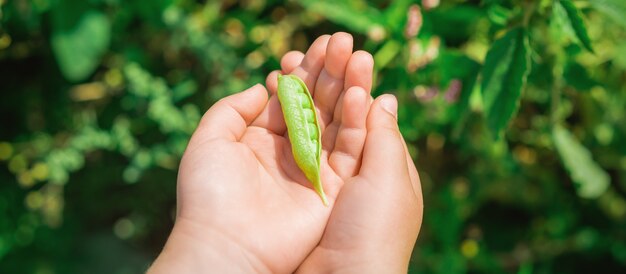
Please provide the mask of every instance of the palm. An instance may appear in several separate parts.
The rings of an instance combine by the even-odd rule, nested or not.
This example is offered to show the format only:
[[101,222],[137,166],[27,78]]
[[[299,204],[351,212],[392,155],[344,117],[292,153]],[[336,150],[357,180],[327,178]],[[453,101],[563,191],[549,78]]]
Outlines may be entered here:
[[[352,40],[342,34],[328,42],[329,36],[318,39],[304,57],[292,53],[283,60],[283,73],[292,73],[302,77],[312,91],[321,121],[323,150],[321,165],[321,176],[330,203],[329,207],[324,206],[294,161],[279,105],[274,95],[262,111],[248,115],[242,114],[245,124],[231,126],[237,133],[234,139],[214,137],[211,130],[202,131],[202,123],[190,143],[181,165],[179,184],[179,195],[184,203],[179,205],[179,217],[204,225],[216,228],[216,233],[234,241],[253,262],[273,272],[292,272],[317,244],[322,236],[335,199],[343,182],[355,174],[360,164],[360,157],[365,136],[366,96],[346,96],[346,100],[342,99],[347,89],[353,86],[359,86],[366,91],[370,90],[372,64],[370,55],[352,52]],[[275,92],[275,72],[268,77],[268,88]],[[349,109],[343,110],[343,104],[352,104]],[[211,122],[205,122],[208,129]]]
[[[294,172],[293,167],[285,167],[281,162],[291,161],[283,156],[283,151],[288,148],[288,143],[283,137],[268,133],[262,133],[260,129],[249,128],[240,143],[207,143],[205,148],[200,147],[196,150],[198,159],[202,158],[206,167],[202,168],[202,164],[196,168],[203,171],[195,173],[199,181],[190,181],[181,187],[181,195],[198,196],[196,200],[186,196],[188,203],[203,209],[204,214],[188,217],[204,224],[209,224],[219,229],[218,233],[230,239],[236,239],[236,243],[270,269],[277,270],[286,260],[297,266],[317,242],[324,228],[330,209],[322,205],[315,193],[305,186],[290,178],[286,174]],[[211,166],[210,160],[220,161],[220,175]],[[220,155],[215,159],[207,159],[207,154]],[[221,145],[218,151],[212,151],[217,144]]]

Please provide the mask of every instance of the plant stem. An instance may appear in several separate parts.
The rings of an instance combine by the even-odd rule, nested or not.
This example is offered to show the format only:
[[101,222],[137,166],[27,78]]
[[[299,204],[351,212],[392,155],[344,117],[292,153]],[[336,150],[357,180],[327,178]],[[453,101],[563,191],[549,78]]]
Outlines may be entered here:
[[525,6],[524,16],[523,19],[523,23],[522,23],[525,28],[527,28],[530,22],[530,20],[535,11],[536,5],[537,7],[536,1],[529,1],[531,2],[526,1],[524,6]]

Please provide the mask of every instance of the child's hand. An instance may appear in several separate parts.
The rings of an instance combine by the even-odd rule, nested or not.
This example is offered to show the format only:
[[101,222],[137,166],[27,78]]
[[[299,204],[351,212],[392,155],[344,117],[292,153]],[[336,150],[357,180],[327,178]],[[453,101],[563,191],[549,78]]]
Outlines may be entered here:
[[383,95],[373,102],[367,118],[367,134],[362,163],[358,174],[346,180],[336,200],[324,234],[319,244],[303,263],[298,272],[309,273],[406,273],[411,253],[421,225],[423,208],[421,190],[418,174],[397,126],[396,120],[397,100],[391,95]]
[[[178,182],[178,210],[176,224],[165,249],[150,271],[168,272],[292,272],[313,252],[305,267],[327,260],[329,252],[337,254],[370,255],[374,252],[391,252],[383,263],[393,256],[403,265],[412,248],[421,221],[421,200],[417,173],[405,149],[392,114],[382,111],[380,99],[374,103],[369,115],[373,64],[372,56],[365,52],[352,52],[352,38],[349,34],[339,33],[318,38],[306,53],[290,52],[281,59],[282,73],[298,75],[304,80],[312,94],[319,114],[322,132],[322,147],[321,176],[330,205],[326,208],[294,162],[277,96],[268,97],[266,90],[259,85],[220,101],[208,110],[191,140],[181,163]],[[276,71],[268,76],[267,86],[273,95],[276,90]],[[395,114],[395,99],[389,96],[390,111]],[[386,229],[394,235],[382,235]],[[346,260],[358,261],[345,255]],[[364,251],[357,254],[352,248]]]

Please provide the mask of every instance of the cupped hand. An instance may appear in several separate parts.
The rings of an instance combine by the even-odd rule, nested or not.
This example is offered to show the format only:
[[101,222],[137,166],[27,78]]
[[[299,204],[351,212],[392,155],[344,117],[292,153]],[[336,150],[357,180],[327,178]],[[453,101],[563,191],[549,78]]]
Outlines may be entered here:
[[362,161],[358,174],[346,180],[336,200],[323,236],[320,242],[298,269],[298,273],[406,273],[413,248],[421,225],[423,208],[420,182],[418,174],[397,126],[397,101],[392,95],[383,95],[374,101],[369,111],[366,124],[367,132]]
[[[359,172],[367,132],[366,119],[371,100],[369,94],[372,82],[373,61],[371,55],[363,51],[352,52],[352,37],[344,32],[318,37],[306,53],[290,52],[281,60],[282,73],[297,75],[304,80],[313,96],[322,132],[321,178],[330,206],[325,206],[297,166],[293,158],[277,96],[268,96],[266,89],[259,85],[221,100],[208,110],[190,141],[180,165],[178,183],[178,207],[176,224],[163,252],[153,266],[152,271],[172,269],[193,269],[283,273],[293,272],[319,243],[342,185]],[[267,85],[271,95],[275,94],[277,71],[268,76]],[[218,265],[232,269],[215,269]]]

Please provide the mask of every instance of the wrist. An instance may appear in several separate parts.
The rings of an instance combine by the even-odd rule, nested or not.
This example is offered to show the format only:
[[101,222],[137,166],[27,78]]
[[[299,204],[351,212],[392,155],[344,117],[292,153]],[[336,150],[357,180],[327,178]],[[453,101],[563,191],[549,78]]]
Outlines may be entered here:
[[255,264],[254,261],[243,248],[231,241],[227,238],[204,226],[200,230],[196,229],[195,224],[182,220],[178,220],[163,250],[148,271],[149,274],[168,273],[256,273],[263,272],[260,264]]

